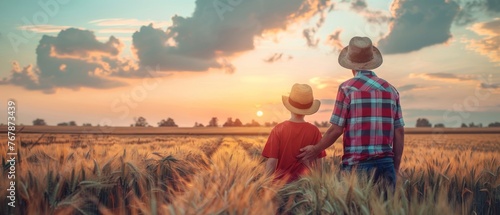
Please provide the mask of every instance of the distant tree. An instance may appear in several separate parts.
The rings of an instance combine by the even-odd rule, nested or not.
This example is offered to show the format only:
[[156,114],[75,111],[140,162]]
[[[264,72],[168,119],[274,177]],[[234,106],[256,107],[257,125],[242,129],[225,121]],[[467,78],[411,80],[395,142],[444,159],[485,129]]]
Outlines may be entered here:
[[487,126],[490,127],[500,127],[500,122],[493,122],[495,123],[491,123]]
[[169,117],[168,119],[164,119],[159,122],[158,123],[158,127],[178,127],[178,126],[174,121],[173,119]]
[[429,121],[428,119],[424,118],[418,118],[416,123],[416,127],[432,127],[432,125]]
[[212,117],[212,118],[209,122],[208,126],[206,127],[218,127],[218,121],[217,117]]
[[195,127],[203,127],[205,126],[201,123],[195,122],[194,128]]
[[469,122],[469,127],[472,128],[477,127],[477,125],[475,125],[472,121],[470,124]]
[[133,124],[135,128],[136,127],[147,127],[149,125],[144,117],[140,116],[142,117],[134,118],[135,123]]
[[36,118],[38,119],[36,119],[33,121],[33,125],[38,126],[43,126],[47,125],[45,121],[44,120],[44,119]]
[[234,126],[234,123],[231,117],[229,117],[225,123],[224,122],[223,127],[230,127]]
[[68,126],[70,125],[66,122],[60,122],[62,123],[58,123],[57,126]]
[[243,125],[243,123],[239,120],[241,119],[236,118],[234,122],[233,121],[233,126],[238,127],[244,126]]
[[71,121],[67,124],[69,124],[69,126],[77,126],[76,122],[75,121]]
[[462,128],[467,128],[468,127],[467,124],[463,123],[461,125]]
[[438,123],[433,126],[436,128],[443,128],[446,126],[442,123]]
[[90,123],[83,123],[82,126],[84,126],[89,127],[93,125]]
[[257,121],[253,120],[251,122],[246,124],[245,126],[250,127],[259,127],[260,125]]

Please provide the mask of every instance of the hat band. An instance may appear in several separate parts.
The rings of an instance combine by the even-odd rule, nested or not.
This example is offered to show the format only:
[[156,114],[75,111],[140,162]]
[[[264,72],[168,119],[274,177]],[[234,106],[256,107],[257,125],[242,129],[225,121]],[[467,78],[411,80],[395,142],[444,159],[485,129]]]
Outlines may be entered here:
[[300,109],[309,109],[313,104],[313,102],[307,103],[308,104],[303,104],[293,101],[289,96],[288,101],[293,107]]

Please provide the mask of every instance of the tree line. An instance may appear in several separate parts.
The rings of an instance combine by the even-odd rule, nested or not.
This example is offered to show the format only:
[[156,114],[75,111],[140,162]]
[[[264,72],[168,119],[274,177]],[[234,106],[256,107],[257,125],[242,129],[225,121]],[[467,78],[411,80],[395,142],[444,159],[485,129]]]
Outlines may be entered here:
[[[206,126],[202,123],[195,122],[194,127],[221,127],[219,126],[225,127],[259,127],[263,126],[268,127],[272,127],[278,124],[277,122],[266,122],[262,125],[258,122],[254,120],[245,124],[241,120],[237,118],[235,120],[231,117],[226,120],[226,122],[221,125],[219,125],[219,121],[217,117],[212,117]],[[141,116],[133,119],[135,121],[129,127],[153,127],[146,119],[146,118]],[[157,123],[157,127],[178,127],[173,118],[168,117],[168,118],[162,120]],[[37,118],[33,121],[33,125],[38,126],[43,126],[47,125],[44,119]],[[78,126],[74,120],[69,122],[62,122],[57,124],[57,126]],[[85,123],[81,126],[93,126],[89,123]]]
[[[240,119],[236,118],[229,117],[224,123],[220,125],[217,117],[212,117],[206,126],[202,123],[195,122],[194,127],[258,127],[273,127],[279,123],[275,122],[266,122],[262,124],[254,120],[250,122],[244,124]],[[437,123],[433,125],[428,119],[424,118],[418,118],[416,122],[416,127],[428,127],[443,128],[446,126],[442,123]],[[472,122],[468,124],[462,123],[460,127],[465,128],[471,128],[494,127],[500,127],[500,122],[494,122],[489,124],[485,126],[481,123],[476,124]],[[152,127],[143,116],[134,118],[134,123],[129,125],[132,127]],[[169,118],[163,119],[157,123],[157,127],[178,127],[173,118],[167,117]],[[38,119],[33,120],[33,125],[40,126],[48,125],[47,124],[44,119],[36,118]],[[318,127],[329,127],[330,123],[327,121],[317,122],[319,121],[314,121],[314,125]],[[62,122],[57,124],[57,126],[78,126],[75,121],[71,121],[67,122]],[[84,123],[80,126],[92,126],[92,124],[88,123]]]
[[[416,127],[428,127],[443,128],[446,126],[442,123],[438,123],[433,125],[428,119],[424,118],[418,118],[416,122]],[[492,127],[500,127],[500,122],[494,122],[487,125],[489,126],[483,126],[483,124],[481,123],[476,124],[473,122],[472,122],[468,124],[464,123],[462,123],[460,127],[463,128],[473,128]]]

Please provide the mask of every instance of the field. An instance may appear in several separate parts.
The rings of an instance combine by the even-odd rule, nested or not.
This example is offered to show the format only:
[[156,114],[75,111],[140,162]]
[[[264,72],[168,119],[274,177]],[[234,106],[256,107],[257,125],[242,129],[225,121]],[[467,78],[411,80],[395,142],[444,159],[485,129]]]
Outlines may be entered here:
[[[0,155],[3,167],[0,183],[0,214],[275,214],[279,207],[283,213],[302,214],[500,214],[500,134],[411,134],[406,136],[404,154],[395,194],[385,192],[369,181],[339,171],[340,158],[342,146],[340,140],[328,150],[321,171],[315,172],[294,183],[287,185],[273,183],[272,178],[264,174],[264,160],[260,154],[266,140],[267,135],[125,135],[91,134],[33,134],[19,134],[17,147],[19,152],[16,169],[17,186],[16,191],[18,205],[14,208],[8,207],[7,190],[9,186],[7,178],[8,169],[6,144],[0,145]],[[0,136],[5,141],[6,135]]]

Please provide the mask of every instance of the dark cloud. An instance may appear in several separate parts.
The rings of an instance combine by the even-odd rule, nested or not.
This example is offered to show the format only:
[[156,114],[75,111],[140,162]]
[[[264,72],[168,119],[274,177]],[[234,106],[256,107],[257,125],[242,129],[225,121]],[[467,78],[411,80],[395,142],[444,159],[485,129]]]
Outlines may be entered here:
[[43,47],[38,48],[43,48],[46,46],[51,46],[55,52],[52,54],[65,55],[73,55],[78,56],[87,57],[91,54],[100,54],[112,56],[115,56],[119,54],[123,45],[119,40],[112,36],[106,43],[99,42],[92,31],[76,29],[77,28],[69,28],[60,32],[56,38],[48,36],[44,36],[40,42]]
[[237,54],[254,49],[254,38],[262,36],[266,32],[280,31],[287,28],[289,24],[302,19],[307,19],[327,9],[328,1],[320,0],[307,1],[301,0],[277,0],[273,1],[261,0],[253,1],[196,1],[195,11],[191,17],[184,17],[176,16],[172,18],[172,26],[165,31],[155,28],[151,25],[143,27],[133,35],[133,44],[140,62],[140,66],[154,66],[159,65],[160,69],[166,71],[205,71],[212,68],[216,69],[235,68],[229,64],[229,58]]
[[360,13],[364,16],[367,21],[367,22],[371,23],[382,24],[391,22],[393,19],[393,17],[389,15],[385,14],[381,11],[364,10],[364,11]]
[[453,1],[443,0],[395,0],[392,5],[391,9],[394,16],[394,20],[390,22],[390,30],[388,34],[377,43],[383,53],[388,54],[406,53],[419,50],[426,47],[438,44],[446,43],[452,36],[450,32],[451,25],[456,14],[458,13],[459,7],[457,3]]
[[496,0],[486,0],[486,2],[487,10],[493,12],[500,12],[500,1]]
[[481,88],[486,89],[500,89],[500,83],[488,84],[490,83],[481,83],[480,86]]
[[36,50],[37,58],[37,62],[36,66],[29,65],[23,68],[17,63],[13,63],[10,77],[4,79],[1,84],[10,84],[24,87],[29,90],[40,90],[46,93],[54,93],[57,88],[66,88],[78,90],[80,87],[99,88],[111,88],[124,85],[123,83],[113,80],[109,76],[123,69],[127,63],[120,60],[116,57],[120,51],[122,45],[120,41],[111,36],[108,41],[104,43],[97,41],[94,34],[90,31],[71,28],[60,32],[56,37],[44,35],[40,41]]
[[500,12],[500,1],[496,0],[460,0],[456,1],[460,4],[460,10],[455,19],[455,23],[458,25],[467,25],[477,21],[477,17],[483,15],[491,15],[489,16],[497,17]]
[[353,0],[351,3],[351,9],[355,10],[356,11],[361,11],[367,8],[367,4],[365,0]]
[[343,45],[341,39],[340,41],[340,36],[342,32],[342,29],[337,29],[331,34],[327,36],[326,43],[334,48],[334,51],[339,52],[343,49],[344,46]]
[[411,84],[407,85],[404,85],[397,88],[397,89],[399,92],[412,91],[412,90],[421,88],[421,87],[415,84]]
[[[330,6],[329,6],[328,5],[328,1],[322,1],[322,2],[319,6],[317,12],[316,10],[316,14],[319,14],[319,18],[315,25],[315,26],[309,28],[303,29],[302,33],[304,38],[306,39],[306,45],[309,47],[316,48],[320,41],[320,39],[316,37],[316,34],[318,30],[322,27],[326,19],[326,14],[334,9],[334,5],[332,2]],[[328,8],[330,9],[325,9]]]
[[265,59],[264,58],[264,62],[268,63],[272,63],[282,60],[289,60],[293,59],[293,56],[289,55],[285,55],[284,53],[275,53],[273,54],[269,57]]
[[[286,30],[289,25],[321,14],[320,19],[316,25],[317,29],[324,21],[324,12],[332,8],[330,2],[326,0],[279,0],[269,1],[265,0],[245,1],[204,1],[198,0],[196,4],[195,11],[191,17],[173,16],[172,25],[165,30],[153,27],[153,25],[143,26],[132,35],[133,50],[137,57],[137,62],[119,57],[123,47],[119,39],[112,36],[105,42],[98,41],[93,32],[74,28],[63,30],[55,37],[46,35],[42,37],[36,50],[37,56],[36,66],[27,66],[23,68],[18,65],[13,66],[10,76],[3,79],[0,83],[18,85],[31,90],[42,90],[48,93],[54,92],[58,88],[78,89],[82,87],[97,88],[111,88],[123,85],[112,77],[143,77],[149,74],[150,67],[157,71],[206,71],[212,69],[224,70],[228,73],[234,73],[235,67],[230,63],[230,58],[246,51],[254,50],[254,39],[265,34]],[[120,22],[124,20],[111,20]]]
[[314,28],[303,29],[303,36],[306,40],[307,44],[307,46],[312,47],[317,47],[318,43],[319,43],[319,39],[315,37],[316,29]]
[[[382,24],[390,22],[393,19],[391,15],[378,10],[370,10],[368,6],[366,0],[355,0],[351,1],[350,9],[354,11],[359,14],[365,18],[367,22],[377,24]],[[345,3],[350,1],[341,1],[341,3]]]

